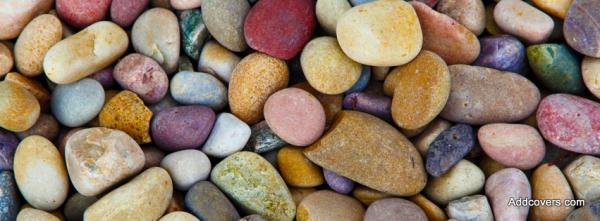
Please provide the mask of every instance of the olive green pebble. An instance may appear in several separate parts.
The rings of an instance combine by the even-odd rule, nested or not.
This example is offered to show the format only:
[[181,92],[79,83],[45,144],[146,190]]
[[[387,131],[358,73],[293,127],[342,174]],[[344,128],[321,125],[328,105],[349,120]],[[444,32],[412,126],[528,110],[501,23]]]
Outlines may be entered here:
[[581,71],[578,59],[572,50],[563,44],[539,44],[530,46],[527,49],[527,55],[530,66],[537,77],[545,87],[554,92],[570,93],[575,94],[580,94],[584,92],[584,85],[582,80]]

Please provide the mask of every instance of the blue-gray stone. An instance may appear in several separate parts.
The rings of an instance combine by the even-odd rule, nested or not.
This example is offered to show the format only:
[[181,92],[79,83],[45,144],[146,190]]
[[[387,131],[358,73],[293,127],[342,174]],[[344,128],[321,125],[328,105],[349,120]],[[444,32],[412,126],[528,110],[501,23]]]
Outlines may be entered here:
[[97,81],[89,78],[86,78],[79,81],[69,84],[58,85],[53,92],[51,100],[51,106],[52,112],[57,120],[62,124],[69,127],[76,127],[84,125],[96,117],[103,107],[105,98],[105,93],[101,84]]
[[363,65],[362,68],[361,74],[359,78],[355,84],[349,89],[344,93],[348,94],[356,92],[360,92],[364,90],[367,86],[370,80],[371,76],[371,68],[372,67]]
[[433,140],[429,147],[426,158],[426,169],[429,174],[435,177],[438,177],[444,174],[467,155],[475,145],[475,137],[473,129],[470,125],[462,124],[458,124],[445,130]]
[[375,0],[350,0],[350,3],[354,6],[355,6],[368,3],[373,1]]
[[263,153],[278,149],[286,145],[287,143],[277,136],[270,128],[267,124],[265,120],[256,124],[251,127],[251,135],[249,140],[244,149],[250,151],[258,153]]
[[198,183],[194,184],[186,194],[184,202],[186,208],[201,220],[222,221],[234,221],[240,219],[240,217],[236,209],[223,192],[222,192],[212,183],[208,181],[199,181]]
[[12,221],[16,220],[17,215],[19,211],[20,201],[16,184],[11,171],[2,171],[0,174],[0,221]]
[[178,73],[171,79],[170,88],[170,92],[173,99],[179,103],[189,105],[203,105],[211,107],[213,110],[217,111],[223,109],[227,104],[228,95],[227,94],[227,89],[223,83],[213,76],[207,73],[197,72],[183,71]]

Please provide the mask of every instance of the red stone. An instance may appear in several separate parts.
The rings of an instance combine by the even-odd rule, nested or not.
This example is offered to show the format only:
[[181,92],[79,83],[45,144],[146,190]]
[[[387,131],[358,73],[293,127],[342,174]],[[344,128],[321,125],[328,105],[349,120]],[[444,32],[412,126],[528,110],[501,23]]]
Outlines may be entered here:
[[315,4],[314,0],[259,0],[249,12],[246,17],[244,27],[244,33],[246,41],[250,47],[256,50],[284,60],[289,60],[299,53],[310,39],[316,25],[315,10]]
[[543,99],[538,108],[537,115],[538,127],[545,139],[559,147],[574,152],[586,154],[600,154],[600,104],[590,100],[576,96],[567,94],[553,94]]
[[110,11],[111,20],[119,25],[124,28],[131,26],[138,16],[145,10],[148,5],[150,1],[148,0],[112,0]]
[[105,18],[108,13],[112,0],[97,0],[93,1],[85,0],[56,0],[56,8],[58,16],[61,18],[61,21],[66,21],[70,25],[77,28],[84,28],[92,24]]

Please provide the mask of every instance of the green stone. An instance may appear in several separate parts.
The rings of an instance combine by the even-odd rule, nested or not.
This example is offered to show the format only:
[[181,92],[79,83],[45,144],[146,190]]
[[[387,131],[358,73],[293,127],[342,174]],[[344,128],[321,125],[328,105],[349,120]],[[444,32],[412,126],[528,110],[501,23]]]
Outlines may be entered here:
[[572,50],[562,44],[540,44],[527,47],[527,55],[531,69],[544,86],[554,92],[559,92],[576,94],[580,94],[584,92],[584,85],[582,79],[580,67],[578,59]]
[[216,185],[249,214],[258,214],[268,220],[279,221],[292,221],[296,212],[296,207],[290,192],[282,178],[276,170],[269,162],[259,155],[252,152],[242,151],[229,156],[223,160],[213,168],[211,175],[211,181]]
[[199,60],[202,45],[209,35],[208,29],[204,23],[201,12],[198,8],[193,10],[188,10],[182,11],[179,17],[182,36],[182,45],[185,53],[189,56],[195,60]]

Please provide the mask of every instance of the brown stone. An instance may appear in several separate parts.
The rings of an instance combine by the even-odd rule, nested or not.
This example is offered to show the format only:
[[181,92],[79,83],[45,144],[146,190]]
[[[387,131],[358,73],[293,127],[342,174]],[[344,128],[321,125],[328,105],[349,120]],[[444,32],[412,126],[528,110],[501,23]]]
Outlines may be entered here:
[[32,94],[18,85],[10,82],[2,81],[4,82],[0,82],[0,127],[13,132],[22,132],[32,127],[36,122],[40,113],[40,104]]

